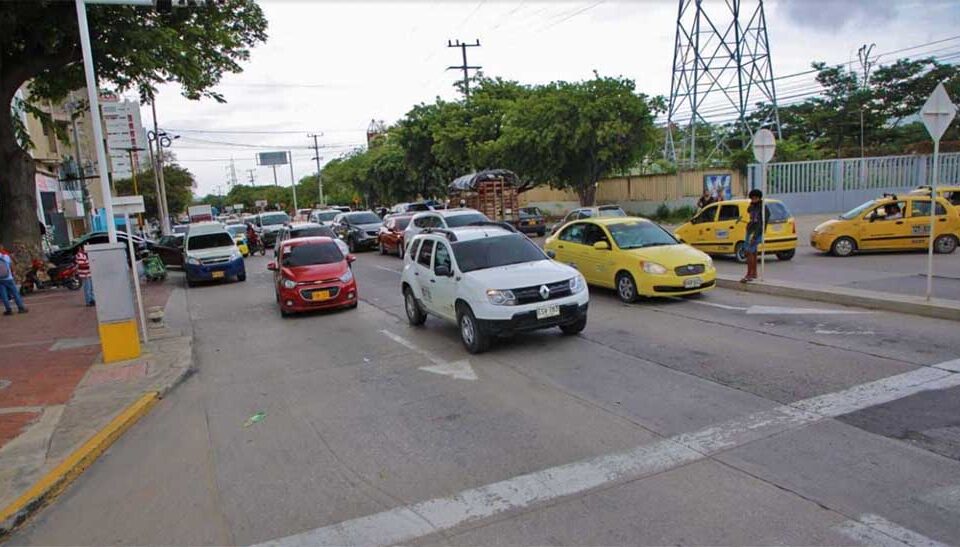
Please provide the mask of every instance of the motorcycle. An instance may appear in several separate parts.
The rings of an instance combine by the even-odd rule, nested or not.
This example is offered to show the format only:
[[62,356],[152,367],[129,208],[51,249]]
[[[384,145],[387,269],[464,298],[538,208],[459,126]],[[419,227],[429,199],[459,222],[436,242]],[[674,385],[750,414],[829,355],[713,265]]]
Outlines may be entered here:
[[65,287],[70,290],[78,290],[82,287],[82,283],[78,276],[78,268],[75,262],[58,264],[48,263],[34,258],[31,264],[31,269],[26,273],[21,289],[24,294],[49,288],[58,287]]

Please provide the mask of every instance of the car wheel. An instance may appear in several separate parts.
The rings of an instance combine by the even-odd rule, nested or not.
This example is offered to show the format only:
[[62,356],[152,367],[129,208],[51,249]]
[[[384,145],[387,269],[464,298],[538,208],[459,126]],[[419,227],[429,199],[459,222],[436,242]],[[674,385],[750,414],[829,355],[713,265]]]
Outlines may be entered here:
[[191,288],[196,286],[196,282],[193,281],[189,279],[186,279],[186,283],[187,287],[191,287]]
[[950,254],[954,252],[958,245],[958,241],[956,237],[952,235],[941,235],[934,240],[934,251],[939,254]]
[[237,280],[240,282],[244,282],[246,279],[246,273],[244,272],[242,272],[237,275]]
[[286,318],[290,317],[291,313],[287,311],[286,311],[281,305],[280,310],[281,317]]
[[852,255],[856,249],[856,242],[851,238],[845,236],[835,239],[831,245],[831,254],[840,257],[846,257]]
[[783,251],[775,253],[779,261],[788,261],[792,259],[795,255],[795,250],[789,250],[787,251]]
[[414,326],[418,326],[423,325],[426,319],[426,316],[411,289],[407,286],[404,290],[404,298],[406,315],[407,315],[409,323]]
[[541,230],[537,232],[537,236],[540,237],[544,237],[545,235],[545,230]]
[[481,353],[487,349],[489,345],[489,336],[483,332],[473,313],[468,306],[462,305],[459,310],[458,317],[458,324],[460,331],[461,339],[467,351],[472,354]]
[[560,329],[564,335],[569,336],[578,334],[583,331],[587,323],[587,317],[585,316],[575,322],[564,325],[560,325]]
[[745,250],[744,249],[744,242],[738,242],[735,246],[734,252],[736,260],[740,263],[746,263],[747,259]]
[[616,281],[618,297],[625,303],[632,303],[636,301],[637,297],[637,287],[633,276],[627,272],[620,272],[617,276]]

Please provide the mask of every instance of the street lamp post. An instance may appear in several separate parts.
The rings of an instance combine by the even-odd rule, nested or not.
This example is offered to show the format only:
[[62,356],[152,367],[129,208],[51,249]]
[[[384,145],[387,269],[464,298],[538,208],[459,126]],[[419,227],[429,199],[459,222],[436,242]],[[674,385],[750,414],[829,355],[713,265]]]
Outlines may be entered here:
[[[156,130],[147,132],[148,140],[150,143],[156,143],[156,151],[154,157],[154,171],[157,178],[159,209],[162,215],[161,222],[161,230],[163,235],[170,235],[169,211],[168,206],[163,169],[163,149],[171,146],[173,140],[178,139],[178,135],[172,136],[163,131]],[[151,152],[154,152],[150,144]]]

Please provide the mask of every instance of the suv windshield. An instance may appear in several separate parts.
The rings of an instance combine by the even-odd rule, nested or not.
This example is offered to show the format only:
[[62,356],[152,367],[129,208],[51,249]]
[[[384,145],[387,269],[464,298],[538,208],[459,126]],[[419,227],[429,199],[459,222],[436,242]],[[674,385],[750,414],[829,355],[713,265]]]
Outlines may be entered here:
[[526,208],[522,208],[519,210],[520,218],[525,218],[533,216],[542,216],[541,211],[536,207],[528,207]]
[[263,226],[283,224],[289,222],[290,218],[287,214],[280,212],[282,213],[263,214],[260,218],[260,224]]
[[453,251],[461,271],[465,273],[472,271],[522,263],[538,261],[547,259],[542,250],[522,234],[511,234],[503,236],[490,237],[452,243]]
[[187,243],[188,250],[199,250],[219,247],[232,246],[234,245],[233,239],[231,235],[225,232],[214,233],[190,236]]
[[598,216],[603,217],[623,217],[627,216],[625,212],[619,207],[600,207],[598,210]]
[[343,256],[337,245],[330,243],[321,243],[317,244],[311,244],[297,245],[290,248],[289,252],[284,254],[283,261],[283,266],[293,267],[336,263],[343,260]]
[[353,213],[345,215],[345,217],[350,224],[358,225],[369,224],[376,224],[382,222],[379,216],[371,212],[361,212],[359,213]]
[[323,211],[314,213],[315,220],[319,222],[323,222],[332,221],[342,211],[334,210],[327,211]]
[[326,226],[312,226],[310,227],[291,229],[289,238],[296,238],[320,236],[323,237],[336,237],[332,229]]
[[415,212],[430,211],[431,209],[429,205],[425,203],[411,203],[406,206],[405,210],[409,212]]
[[404,230],[409,224],[412,218],[413,217],[403,217],[394,219],[396,230]]
[[875,204],[875,200],[871,200],[841,215],[840,214],[840,218],[846,220],[850,220],[855,218],[859,216],[869,208]]
[[635,221],[612,224],[607,226],[617,246],[621,249],[630,249],[677,244],[676,239],[662,228],[651,222]]
[[465,226],[474,223],[488,220],[486,216],[480,213],[472,213],[470,214],[464,214],[449,216],[445,218],[447,226],[451,228]]

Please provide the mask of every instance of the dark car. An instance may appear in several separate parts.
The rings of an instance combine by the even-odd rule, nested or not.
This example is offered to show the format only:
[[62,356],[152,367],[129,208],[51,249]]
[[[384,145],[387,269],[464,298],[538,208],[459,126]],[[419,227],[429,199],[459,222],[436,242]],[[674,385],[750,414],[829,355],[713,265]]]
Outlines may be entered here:
[[381,254],[394,254],[402,258],[404,250],[404,232],[407,226],[413,217],[413,214],[395,214],[387,217],[384,221],[384,225],[380,228],[379,235],[379,249]]
[[383,226],[383,222],[377,214],[371,211],[357,211],[339,215],[334,222],[334,228],[340,238],[346,242],[351,253],[376,248],[378,244],[379,230]]
[[254,223],[260,234],[260,236],[265,246],[269,247],[274,245],[277,236],[283,227],[291,221],[289,215],[282,211],[268,211],[255,216]]
[[[91,232],[80,237],[71,242],[69,246],[51,253],[49,257],[51,261],[56,264],[60,264],[73,261],[73,257],[81,246],[89,244],[103,244],[109,242],[108,232]],[[136,235],[132,236],[134,249],[137,254],[147,250],[153,250],[156,245],[153,241],[144,239]],[[123,243],[129,259],[128,236],[126,232],[117,230],[117,237],[118,243]]]
[[184,234],[173,234],[175,235],[164,236],[159,239],[152,249],[160,258],[166,266],[171,266],[182,267],[183,263],[183,256]]
[[518,230],[525,234],[534,233],[541,237],[545,235],[546,229],[545,218],[539,208],[535,207],[523,207],[519,209],[519,217],[516,226]]

